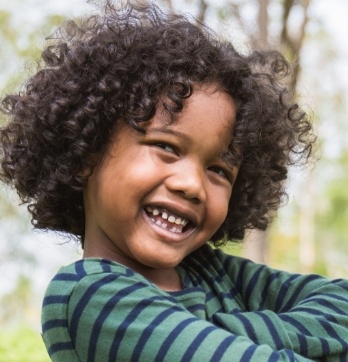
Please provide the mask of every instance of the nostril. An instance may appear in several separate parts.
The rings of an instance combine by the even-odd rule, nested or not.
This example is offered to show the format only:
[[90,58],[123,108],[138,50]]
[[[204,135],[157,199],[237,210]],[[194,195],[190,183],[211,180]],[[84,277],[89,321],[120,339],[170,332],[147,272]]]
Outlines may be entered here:
[[188,199],[195,204],[198,204],[202,202],[203,201],[203,197],[199,195],[196,194],[198,193],[193,193],[189,191],[180,190],[176,191],[183,197],[187,199]]
[[192,202],[197,203],[203,202],[205,198],[204,177],[200,169],[199,171],[195,165],[191,167],[184,167],[179,169],[181,170],[176,170],[171,176],[167,178],[166,183],[167,188],[171,191],[178,193],[187,199],[190,199]]

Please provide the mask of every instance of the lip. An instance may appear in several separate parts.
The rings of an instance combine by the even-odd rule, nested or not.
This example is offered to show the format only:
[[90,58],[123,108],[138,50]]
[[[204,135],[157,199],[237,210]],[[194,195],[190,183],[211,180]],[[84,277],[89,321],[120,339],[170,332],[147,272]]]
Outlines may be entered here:
[[193,227],[183,233],[178,233],[172,232],[157,225],[152,221],[143,209],[142,213],[146,221],[152,229],[153,230],[160,236],[162,240],[169,242],[173,242],[178,243],[186,240],[196,229],[196,227]]
[[160,202],[151,202],[146,204],[146,206],[149,206],[155,208],[161,209],[165,209],[182,218],[189,220],[190,223],[193,224],[193,228],[196,228],[198,224],[199,226],[199,221],[197,215],[192,209],[181,204],[165,201],[167,202],[162,202],[158,201]]
[[193,225],[190,229],[182,233],[175,233],[161,227],[155,224],[150,218],[143,207],[142,213],[145,219],[152,229],[156,231],[156,233],[160,235],[160,237],[167,241],[176,242],[184,241],[188,237],[197,229],[198,219],[196,215],[193,211],[186,208],[182,206],[173,203],[163,202],[152,202],[145,205],[155,208],[162,209],[166,209],[171,212],[179,216],[188,220]]

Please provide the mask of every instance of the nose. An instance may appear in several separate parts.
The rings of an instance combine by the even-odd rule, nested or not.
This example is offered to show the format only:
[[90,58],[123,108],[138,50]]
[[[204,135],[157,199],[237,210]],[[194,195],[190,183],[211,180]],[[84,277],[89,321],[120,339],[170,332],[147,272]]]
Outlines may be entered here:
[[194,163],[195,162],[190,163],[186,162],[185,164],[177,165],[171,174],[166,180],[166,186],[169,190],[173,192],[180,193],[184,197],[198,203],[206,201],[206,194],[204,176],[204,170]]

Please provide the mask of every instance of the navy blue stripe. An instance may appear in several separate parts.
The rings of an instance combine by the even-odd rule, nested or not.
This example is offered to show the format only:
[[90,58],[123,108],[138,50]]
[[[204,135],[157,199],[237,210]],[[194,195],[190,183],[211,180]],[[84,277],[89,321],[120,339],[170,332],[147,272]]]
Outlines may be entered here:
[[230,295],[232,300],[235,300],[237,295],[240,295],[241,294],[233,285],[229,291],[229,295]]
[[347,349],[348,345],[348,341],[343,340],[332,326],[330,322],[328,322],[325,320],[320,320],[319,322],[326,331],[328,335],[337,341],[341,344],[343,348]]
[[280,357],[278,352],[273,352],[270,356],[267,362],[279,362],[279,357]]
[[94,361],[95,357],[96,349],[97,344],[99,340],[99,337],[103,324],[110,314],[114,309],[117,304],[121,299],[125,298],[136,291],[145,287],[145,284],[138,282],[127,287],[121,290],[109,299],[99,314],[94,323],[91,333],[89,346],[88,353],[88,358],[87,362]]
[[69,300],[70,295],[53,295],[51,296],[46,296],[43,301],[43,307],[44,307],[51,304],[67,304]]
[[[265,304],[267,300],[268,295],[270,286],[274,280],[278,278],[280,274],[280,272],[275,272],[271,274],[268,277],[262,292],[261,295],[261,300],[259,306],[259,310],[265,309],[264,308]],[[277,313],[276,309],[274,312]],[[268,305],[268,309],[270,308]]]
[[306,335],[310,337],[312,336],[311,332],[306,328],[297,320],[287,315],[281,315],[280,318],[295,328],[299,331],[299,334],[296,334],[297,337],[299,342],[300,347],[300,351],[303,355],[307,355],[308,353],[308,342],[306,336]]
[[[226,299],[231,300],[235,299],[235,295],[239,293],[234,289],[231,290],[226,292],[219,290],[220,291],[214,290],[209,291],[206,295],[206,300],[205,298],[206,304],[211,300],[214,299],[218,299],[223,305],[224,301],[222,300]],[[211,285],[214,285],[214,281],[212,279],[211,281]],[[228,309],[228,311],[224,310],[226,312],[230,312]],[[232,293],[233,290],[233,295]]]
[[194,322],[197,322],[197,318],[188,318],[190,319],[186,319],[178,324],[169,334],[162,344],[160,349],[157,354],[154,360],[154,362],[159,362],[164,361],[164,359],[169,349],[176,339],[185,328]]
[[186,351],[181,360],[183,362],[191,361],[193,356],[199,348],[202,343],[211,332],[216,331],[216,327],[214,326],[210,326],[208,327],[207,327],[198,334],[188,347]]
[[81,277],[85,277],[87,274],[86,269],[85,271],[84,264],[85,260],[83,259],[78,261],[75,264],[75,271],[77,275]]
[[322,349],[322,353],[321,355],[325,356],[330,354],[330,348],[329,344],[327,340],[323,338],[319,338],[321,345]]
[[240,362],[250,362],[251,357],[252,357],[257,347],[256,345],[252,345],[247,348],[247,349],[243,354],[241,357]]
[[211,290],[207,293],[206,294],[206,299],[205,297],[206,304],[208,302],[212,299],[216,298],[215,294],[213,290]]
[[246,289],[245,296],[245,300],[248,301],[250,300],[252,292],[253,292],[257,283],[259,277],[265,266],[262,266],[257,269],[257,270],[253,275],[249,281]]
[[131,312],[127,316],[117,328],[109,353],[108,362],[112,362],[116,360],[117,354],[123,338],[128,328],[138,316],[142,312],[144,311],[146,307],[153,303],[156,300],[164,298],[162,297],[153,297],[153,298],[140,301]]
[[346,282],[346,280],[342,279],[335,279],[330,282],[330,284],[335,284],[346,291],[348,291],[348,286]]
[[226,351],[232,344],[236,338],[236,336],[229,336],[223,340],[217,348],[209,362],[213,362],[220,361],[221,359],[224,355]]
[[236,280],[236,289],[242,294],[243,289],[244,285],[244,279],[243,275],[247,264],[252,263],[248,260],[246,259],[244,260],[243,260],[240,266]]
[[173,306],[163,311],[145,328],[136,345],[134,349],[133,353],[131,357],[131,361],[137,361],[146,343],[151,336],[152,332],[166,319],[171,315],[177,312],[181,312],[184,310],[183,309],[176,306]]
[[[227,274],[228,277],[230,268],[230,264],[233,259],[232,255],[229,257],[224,259],[222,266],[217,272],[221,277],[221,281],[224,286],[226,284],[225,279]],[[234,285],[230,284],[232,285],[229,286],[230,290],[222,295],[223,299],[225,296],[229,298],[234,299],[236,298],[236,295],[241,295],[240,291],[236,289]],[[212,285],[215,285],[214,279],[211,279]],[[229,312],[231,311],[226,311]]]
[[295,302],[298,298],[301,292],[304,288],[310,288],[310,282],[321,278],[320,276],[316,275],[310,275],[305,278],[302,281],[296,288],[297,289],[292,288],[292,295],[286,303],[280,310],[280,312],[290,310],[295,304]]
[[201,304],[195,304],[193,305],[192,305],[186,308],[189,311],[193,314],[198,311],[205,311],[205,306]]
[[285,321],[293,326],[302,334],[309,335],[307,336],[312,336],[311,332],[306,328],[304,327],[302,323],[301,323],[296,319],[288,315],[284,315],[286,314],[282,315],[279,315],[280,319],[281,319],[284,321]]
[[63,327],[67,328],[68,326],[67,319],[63,318],[65,319],[56,319],[50,320],[43,324],[42,327],[42,332],[44,333],[53,328]]
[[292,312],[303,312],[308,314],[309,313],[313,315],[313,316],[324,317],[330,319],[332,318],[332,314],[322,312],[321,310],[313,309],[315,308],[303,307],[296,307],[292,309]]
[[339,308],[330,301],[326,300],[321,297],[316,297],[318,298],[311,298],[311,299],[307,301],[307,300],[303,303],[300,304],[301,306],[307,304],[305,303],[314,302],[323,306],[326,308],[331,310],[339,314],[340,315],[346,315],[346,312]]
[[129,277],[136,275],[134,274],[136,273],[132,270],[128,268],[127,268],[126,272],[126,276]]
[[296,362],[296,359],[293,351],[286,349],[285,352],[287,355],[289,359],[289,362]]
[[71,342],[61,342],[63,343],[58,343],[52,344],[48,351],[49,356],[51,356],[55,353],[66,350],[74,350],[74,347]]
[[209,275],[208,280],[210,285],[219,285],[223,284],[223,280],[220,275],[219,276],[216,272],[216,270],[211,270],[212,275]]
[[[343,297],[339,295],[337,295],[330,293],[320,293],[321,298],[322,297],[326,297],[331,299],[331,300],[333,299],[347,303],[348,303],[348,298]],[[312,293],[307,296],[307,299],[309,299],[313,297],[317,297],[318,295],[317,291],[316,293]],[[305,303],[306,301],[302,302]]]
[[274,310],[278,313],[282,310],[282,306],[286,295],[288,290],[291,289],[290,285],[292,281],[298,278],[300,276],[297,274],[295,274],[291,276],[285,281],[281,284],[281,288],[279,290],[277,298],[275,304],[275,308]]
[[258,342],[258,339],[255,333],[255,331],[251,323],[248,318],[246,318],[242,313],[238,313],[233,316],[238,319],[239,319],[248,335],[250,339],[254,341],[255,343]]
[[[114,265],[116,265],[114,264],[119,265],[113,261],[106,259],[102,258],[101,260],[100,258],[100,264]],[[122,265],[122,267],[126,268],[128,267],[126,267]]]
[[280,337],[272,321],[269,316],[261,312],[256,312],[256,314],[260,316],[263,320],[267,327],[271,335],[276,346],[277,351],[278,350],[283,348],[284,346]]
[[307,338],[306,336],[302,334],[296,333],[296,336],[298,340],[298,343],[300,347],[300,354],[306,356],[308,355],[308,343]]
[[[216,314],[222,313],[226,313],[225,309],[222,306],[221,308],[213,312],[211,311],[206,311],[206,320],[216,325],[220,325],[220,318],[216,316],[218,315]],[[237,313],[239,312],[238,310]]]
[[[214,316],[214,314],[221,313],[225,313],[225,309],[222,307],[216,311],[212,316],[213,318]],[[236,312],[241,312],[239,310]]]
[[[220,299],[221,297],[222,304],[223,302],[222,298],[223,299],[228,299],[232,298],[232,300],[235,299],[235,294],[236,294],[238,293],[231,294],[231,291],[226,292],[220,291],[219,290],[219,294],[218,292]],[[233,291],[236,292],[236,290]]]
[[105,260],[101,260],[100,263],[101,267],[103,271],[103,272],[107,273],[111,273],[111,266],[109,262],[108,264]]
[[53,281],[79,281],[81,279],[78,275],[70,273],[59,273],[61,274],[57,274],[52,280]]
[[[203,280],[203,278],[198,274],[195,275],[191,277],[191,281],[194,287],[202,288],[203,287],[201,286],[206,284],[205,280]],[[192,269],[192,266],[188,266],[186,267]]]
[[70,326],[70,333],[73,345],[75,345],[79,321],[82,314],[89,301],[94,295],[98,290],[100,288],[106,285],[115,281],[119,276],[114,274],[108,274],[108,275],[90,285],[77,304],[72,315]]

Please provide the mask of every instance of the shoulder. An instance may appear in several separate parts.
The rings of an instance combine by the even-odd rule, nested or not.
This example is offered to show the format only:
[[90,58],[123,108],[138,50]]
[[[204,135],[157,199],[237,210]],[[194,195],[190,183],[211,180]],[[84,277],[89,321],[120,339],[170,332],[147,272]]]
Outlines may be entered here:
[[130,269],[118,263],[104,259],[92,258],[86,258],[78,261],[67,266],[62,267],[52,279],[46,291],[43,305],[57,302],[60,300],[67,303],[71,296],[79,292],[84,293],[88,293],[89,297],[98,290],[106,287],[111,284],[119,289],[136,284],[149,287],[154,287],[153,284],[139,274],[134,272]]
[[75,346],[78,342],[83,344],[83,350],[88,349],[85,341],[85,334],[91,333],[98,324],[101,319],[107,319],[110,312],[117,306],[117,317],[120,322],[130,313],[137,310],[138,304],[144,300],[165,300],[165,293],[141,276],[130,269],[114,262],[101,259],[83,259],[68,266],[62,267],[54,277],[47,288],[43,302],[41,318],[43,337],[48,352],[53,361],[68,360],[72,362],[79,361],[76,356]]

